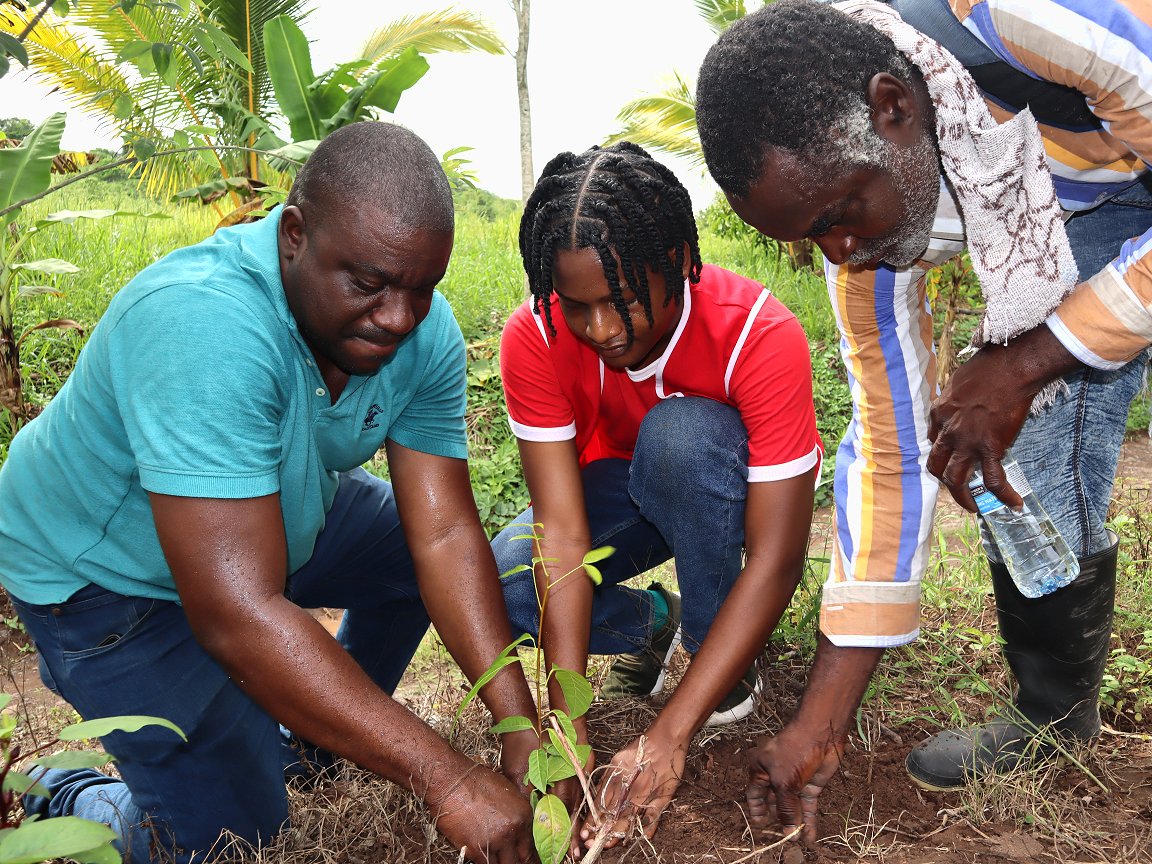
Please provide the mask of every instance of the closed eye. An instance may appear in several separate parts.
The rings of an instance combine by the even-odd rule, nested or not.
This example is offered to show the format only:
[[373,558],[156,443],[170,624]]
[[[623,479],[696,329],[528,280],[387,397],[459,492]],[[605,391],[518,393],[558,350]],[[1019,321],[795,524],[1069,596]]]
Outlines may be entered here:
[[831,206],[814,219],[805,237],[816,238],[824,236],[843,219],[848,208],[847,202],[840,202]]
[[824,236],[835,226],[836,220],[830,216],[821,216],[815,220],[806,235],[809,238],[816,238]]

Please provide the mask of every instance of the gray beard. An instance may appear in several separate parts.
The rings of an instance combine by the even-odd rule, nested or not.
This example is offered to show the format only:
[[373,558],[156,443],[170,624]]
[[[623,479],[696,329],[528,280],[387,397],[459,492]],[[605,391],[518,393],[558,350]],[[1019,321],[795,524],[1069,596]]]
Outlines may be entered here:
[[847,263],[855,265],[881,260],[898,269],[909,266],[922,257],[929,243],[939,196],[939,174],[938,159],[932,137],[925,132],[915,147],[904,149],[885,141],[887,167],[900,191],[903,207],[903,219],[888,236],[875,239],[860,247],[847,259]]

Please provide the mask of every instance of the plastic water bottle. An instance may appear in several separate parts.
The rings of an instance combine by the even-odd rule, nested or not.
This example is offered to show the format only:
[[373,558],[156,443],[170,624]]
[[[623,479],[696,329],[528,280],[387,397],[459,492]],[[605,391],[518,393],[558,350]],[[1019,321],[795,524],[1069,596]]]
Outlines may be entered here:
[[1004,563],[1017,587],[1024,596],[1034,598],[1051,593],[1076,579],[1080,571],[1079,561],[1041,506],[1017,462],[1008,455],[1002,461],[1008,482],[1023,499],[1023,507],[1020,512],[1013,511],[984,486],[981,470],[975,470],[969,485],[980,515],[994,538]]

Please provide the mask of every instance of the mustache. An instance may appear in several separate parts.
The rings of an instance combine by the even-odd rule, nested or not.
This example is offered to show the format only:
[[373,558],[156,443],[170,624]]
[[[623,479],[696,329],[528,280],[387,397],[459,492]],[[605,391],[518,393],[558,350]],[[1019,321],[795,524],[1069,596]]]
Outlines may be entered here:
[[362,329],[355,332],[351,335],[356,338],[383,346],[399,344],[408,334],[397,334],[389,331],[376,328],[370,329]]

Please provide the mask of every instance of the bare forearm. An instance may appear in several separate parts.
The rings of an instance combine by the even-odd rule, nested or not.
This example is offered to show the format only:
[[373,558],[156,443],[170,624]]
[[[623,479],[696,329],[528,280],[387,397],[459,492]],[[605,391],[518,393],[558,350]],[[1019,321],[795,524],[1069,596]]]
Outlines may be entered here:
[[535,575],[538,595],[542,601],[540,626],[541,644],[549,668],[556,667],[571,670],[583,675],[586,671],[593,597],[593,586],[582,567],[583,556],[589,551],[590,541],[584,536],[549,536],[546,521],[538,551],[546,564],[536,564]]
[[[474,526],[464,526],[413,554],[417,564],[421,594],[433,624],[448,650],[471,682],[478,680],[513,639],[490,547],[477,521]],[[480,696],[497,720],[513,715],[534,716],[534,710],[530,692],[518,667],[512,665],[499,674],[480,691]]]
[[872,675],[884,653],[884,648],[839,647],[830,642],[823,634],[819,634],[816,654],[805,693],[796,714],[788,725],[808,728],[815,734],[828,729],[834,738],[843,739],[847,735]]
[[730,692],[764,647],[790,601],[799,577],[799,566],[792,572],[778,574],[770,570],[760,570],[755,561],[750,561],[715,618],[707,636],[676,691],[653,725],[653,731],[687,743],[726,694]]
[[449,794],[463,772],[471,769],[474,763],[458,753],[421,720],[378,688],[333,638],[310,615],[281,596],[244,604],[244,615],[221,615],[217,610],[193,623],[198,639],[246,693],[278,721],[303,738],[407,788],[435,806]]

